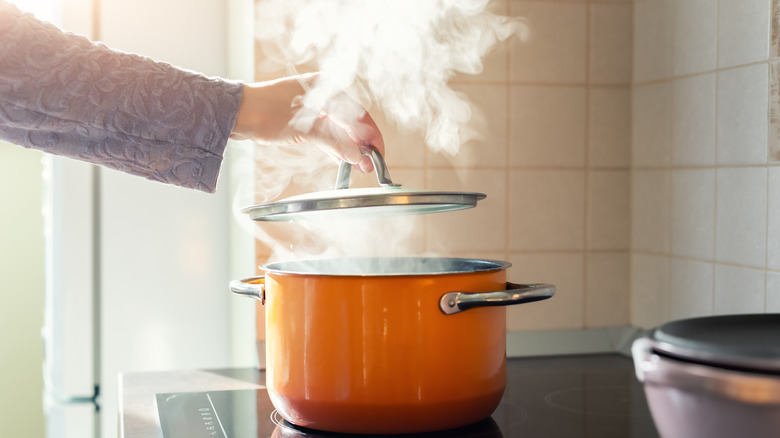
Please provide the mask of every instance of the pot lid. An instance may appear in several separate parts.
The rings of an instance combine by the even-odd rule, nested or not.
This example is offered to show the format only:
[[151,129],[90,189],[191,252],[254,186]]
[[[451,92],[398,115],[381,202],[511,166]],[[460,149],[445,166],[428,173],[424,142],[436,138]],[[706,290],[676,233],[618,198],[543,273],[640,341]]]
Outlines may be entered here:
[[314,219],[330,216],[379,216],[417,214],[451,211],[475,207],[479,200],[486,198],[486,194],[467,192],[456,192],[402,189],[401,185],[392,182],[381,154],[373,147],[368,146],[360,151],[370,157],[374,165],[378,183],[380,187],[360,189],[349,189],[351,165],[344,160],[340,165],[335,189],[290,197],[275,202],[260,204],[244,208],[242,212],[247,213],[253,221],[290,221]]
[[696,318],[676,321],[665,324],[655,329],[651,335],[655,342],[653,347],[656,352],[684,360],[710,365],[752,371],[775,373],[780,373],[780,314],[751,314],[747,315],[730,315]]

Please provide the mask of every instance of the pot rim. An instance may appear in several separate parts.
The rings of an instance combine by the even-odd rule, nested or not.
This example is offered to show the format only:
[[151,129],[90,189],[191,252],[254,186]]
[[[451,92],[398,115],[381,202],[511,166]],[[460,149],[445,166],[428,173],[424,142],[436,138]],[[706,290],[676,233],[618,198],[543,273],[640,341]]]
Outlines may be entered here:
[[353,277],[390,277],[413,276],[429,276],[476,273],[507,270],[512,263],[497,260],[447,257],[344,257],[325,259],[310,259],[275,262],[264,264],[260,268],[268,274],[318,276]]

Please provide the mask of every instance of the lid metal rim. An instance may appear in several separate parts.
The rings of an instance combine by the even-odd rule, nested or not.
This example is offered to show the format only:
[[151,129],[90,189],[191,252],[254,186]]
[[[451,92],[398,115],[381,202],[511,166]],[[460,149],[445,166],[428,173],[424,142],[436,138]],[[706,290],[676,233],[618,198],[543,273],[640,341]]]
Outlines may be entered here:
[[332,210],[374,207],[388,207],[392,206],[405,207],[432,206],[431,208],[441,207],[445,210],[468,208],[476,206],[478,200],[483,199],[487,196],[480,193],[455,193],[438,192],[434,193],[411,193],[389,194],[374,196],[359,196],[339,198],[307,199],[287,201],[257,205],[245,208],[240,211],[248,213],[251,219],[258,220],[275,216],[307,213]]
[[780,373],[780,360],[764,359],[752,357],[748,357],[732,354],[720,352],[717,354],[710,352],[677,346],[668,342],[655,340],[654,333],[651,337],[653,344],[653,350],[662,354],[668,355],[669,357],[705,365],[717,367],[738,368],[752,371],[758,373],[770,373],[775,374]]

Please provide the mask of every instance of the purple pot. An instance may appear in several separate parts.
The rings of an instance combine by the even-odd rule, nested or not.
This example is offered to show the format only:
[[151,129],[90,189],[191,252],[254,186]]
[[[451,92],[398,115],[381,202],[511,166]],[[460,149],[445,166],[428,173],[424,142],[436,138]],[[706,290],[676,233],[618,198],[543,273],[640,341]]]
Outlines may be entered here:
[[663,438],[780,437],[780,315],[761,315],[719,316],[676,321],[660,326],[634,342],[632,351],[638,379],[643,382],[648,403],[657,428]]

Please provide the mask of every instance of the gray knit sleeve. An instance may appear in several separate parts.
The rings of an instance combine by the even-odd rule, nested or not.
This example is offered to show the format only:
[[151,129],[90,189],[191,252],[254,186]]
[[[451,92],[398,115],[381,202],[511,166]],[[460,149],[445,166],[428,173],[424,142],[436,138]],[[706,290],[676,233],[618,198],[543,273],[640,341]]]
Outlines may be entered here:
[[233,127],[243,90],[240,83],[206,76],[133,54],[118,52],[43,22],[0,0],[0,139],[23,146],[98,164],[154,180],[214,193],[227,140]]

